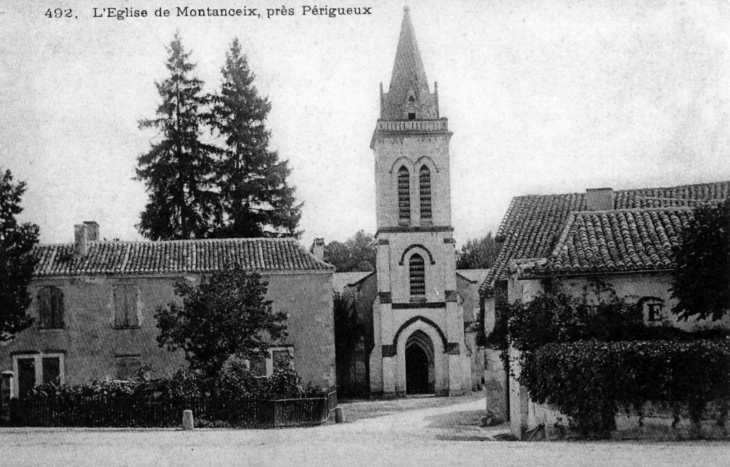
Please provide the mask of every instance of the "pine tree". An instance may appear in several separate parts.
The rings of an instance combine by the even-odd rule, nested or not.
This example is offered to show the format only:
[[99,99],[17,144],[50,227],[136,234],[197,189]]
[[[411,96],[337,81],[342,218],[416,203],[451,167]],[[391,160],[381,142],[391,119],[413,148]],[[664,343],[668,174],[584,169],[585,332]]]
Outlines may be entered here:
[[239,41],[235,38],[228,52],[226,63],[222,70],[223,80],[221,93],[213,97],[214,103],[211,114],[211,124],[217,134],[225,144],[220,152],[221,156],[216,165],[216,183],[219,188],[222,214],[212,236],[221,237],[300,236],[302,231],[297,231],[302,205],[295,202],[294,193],[295,187],[288,186],[286,178],[291,173],[286,160],[279,160],[277,152],[268,150],[270,134],[265,127],[265,120],[272,107],[267,98],[261,98],[253,84],[255,77],[249,68],[246,56],[242,53]]
[[142,235],[153,240],[203,238],[208,236],[216,216],[217,194],[213,191],[214,147],[201,141],[201,134],[206,120],[204,111],[209,98],[202,93],[202,81],[191,76],[196,65],[189,61],[190,53],[185,51],[178,32],[168,48],[169,56],[166,66],[170,73],[169,77],[156,85],[163,102],[157,107],[156,118],[139,121],[140,128],[156,128],[162,136],[161,141],[154,143],[149,151],[139,157],[135,178],[144,182],[149,196],[149,201],[141,215],[141,222],[137,226]]
[[0,343],[12,339],[17,333],[30,326],[33,322],[33,318],[27,315],[26,311],[31,302],[31,297],[28,291],[28,286],[32,278],[37,259],[32,255],[32,248],[38,243],[38,226],[29,223],[19,224],[15,217],[23,211],[20,206],[21,198],[25,190],[25,183],[21,182],[14,184],[12,175],[9,170],[4,173],[0,170]]

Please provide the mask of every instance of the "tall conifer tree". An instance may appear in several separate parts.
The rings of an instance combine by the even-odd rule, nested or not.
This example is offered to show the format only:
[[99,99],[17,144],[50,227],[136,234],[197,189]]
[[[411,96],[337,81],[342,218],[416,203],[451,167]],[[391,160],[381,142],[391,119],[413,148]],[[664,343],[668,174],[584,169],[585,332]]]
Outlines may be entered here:
[[0,343],[11,340],[16,334],[30,326],[33,322],[33,318],[26,313],[31,301],[31,296],[28,290],[37,260],[32,253],[32,249],[38,242],[38,226],[30,223],[18,223],[17,217],[22,211],[21,200],[26,188],[24,182],[14,183],[12,175],[8,169],[4,174],[0,168]]
[[235,38],[228,52],[226,63],[222,70],[223,80],[221,93],[213,97],[214,103],[211,114],[211,125],[224,144],[216,169],[216,182],[220,191],[221,215],[212,237],[300,236],[301,232],[297,230],[303,204],[297,204],[293,195],[295,188],[288,185],[286,180],[291,171],[286,160],[279,160],[278,153],[268,149],[270,134],[265,127],[265,121],[272,106],[266,98],[261,98],[253,84],[256,75],[249,69],[246,56],[242,53],[239,41]]
[[202,92],[202,81],[191,76],[196,65],[189,61],[190,53],[185,51],[178,32],[168,48],[169,56],[166,66],[171,76],[156,85],[163,102],[157,107],[156,118],[139,121],[140,128],[156,128],[163,139],[154,143],[148,152],[139,156],[135,179],[144,181],[150,199],[137,226],[142,235],[153,240],[204,238],[209,234],[215,218],[217,197],[213,189],[214,147],[201,141],[201,135],[205,122],[204,112],[208,99]]

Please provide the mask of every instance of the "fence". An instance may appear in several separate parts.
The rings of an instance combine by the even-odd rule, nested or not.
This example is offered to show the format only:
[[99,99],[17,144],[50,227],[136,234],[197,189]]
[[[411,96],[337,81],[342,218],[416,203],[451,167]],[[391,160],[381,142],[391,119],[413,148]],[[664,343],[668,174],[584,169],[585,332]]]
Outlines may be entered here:
[[228,400],[213,398],[180,398],[172,400],[141,400],[132,396],[112,396],[102,395],[41,399],[11,399],[10,404],[10,424],[16,426],[73,427],[180,427],[183,410],[193,410],[196,426],[267,427],[308,426],[321,424],[327,421],[330,413],[336,407],[337,401],[336,391],[332,391],[324,397],[274,400]]

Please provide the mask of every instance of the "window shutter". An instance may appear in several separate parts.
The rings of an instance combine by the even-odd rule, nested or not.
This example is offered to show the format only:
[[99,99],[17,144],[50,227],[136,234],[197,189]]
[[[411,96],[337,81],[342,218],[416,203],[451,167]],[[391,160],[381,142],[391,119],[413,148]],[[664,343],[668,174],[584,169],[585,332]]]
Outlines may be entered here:
[[126,316],[125,307],[124,288],[122,287],[115,287],[114,290],[115,318],[114,327],[124,327],[126,324]]
[[50,327],[51,317],[51,309],[52,309],[50,287],[43,287],[38,292],[38,300],[39,322],[39,327],[44,328]]
[[64,327],[64,310],[63,293],[61,289],[53,286],[48,286],[40,289],[38,293],[39,327],[49,329]]
[[64,309],[63,294],[60,288],[52,287],[51,290],[51,327],[56,328],[64,328]]
[[410,220],[411,217],[410,212],[410,181],[409,172],[406,167],[402,166],[398,172],[398,196],[399,218],[401,220]]
[[117,369],[117,373],[116,378],[122,380],[126,380],[131,379],[136,376],[137,371],[141,368],[141,357],[137,356],[129,356],[125,357],[117,357],[116,365]]
[[138,326],[139,323],[137,311],[137,286],[125,286],[125,291],[126,325],[129,326]]
[[138,326],[139,322],[137,310],[137,298],[138,290],[136,286],[131,286],[125,285],[114,288],[115,313],[115,327],[123,327]]
[[411,256],[409,263],[410,287],[411,295],[418,295],[420,296],[425,295],[425,263],[423,257],[417,253]]
[[432,217],[431,192],[431,182],[430,171],[427,166],[422,166],[420,170],[419,179],[420,206],[421,216],[422,219],[430,220]]

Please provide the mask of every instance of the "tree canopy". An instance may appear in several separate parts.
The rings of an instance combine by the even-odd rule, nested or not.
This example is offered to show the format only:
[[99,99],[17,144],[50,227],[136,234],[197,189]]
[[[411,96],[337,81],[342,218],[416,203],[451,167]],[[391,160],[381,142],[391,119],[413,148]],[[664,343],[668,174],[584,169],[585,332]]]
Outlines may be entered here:
[[678,300],[672,311],[685,321],[690,317],[705,319],[710,317],[714,320],[721,319],[730,309],[730,199],[715,205],[707,204],[696,207],[693,211],[693,217],[689,223],[682,231],[680,244],[675,252],[675,266],[672,283],[672,297]]
[[141,234],[151,240],[203,238],[207,236],[216,212],[217,196],[213,190],[212,181],[215,148],[201,140],[204,124],[203,112],[209,98],[202,93],[203,82],[192,76],[195,66],[189,59],[190,53],[185,51],[178,33],[168,48],[169,55],[166,66],[170,74],[168,78],[156,84],[162,103],[158,106],[155,118],[139,121],[140,128],[156,128],[160,133],[162,139],[153,143],[149,151],[139,156],[135,179],[145,182],[149,198],[138,227]]
[[375,269],[376,263],[377,247],[373,236],[360,229],[354,236],[347,239],[344,243],[333,241],[324,246],[324,260],[329,263],[335,266],[337,272],[371,271]]
[[286,337],[286,314],[282,312],[273,312],[272,301],[265,298],[268,285],[260,274],[248,272],[237,265],[203,278],[198,286],[184,281],[175,282],[174,288],[176,295],[182,298],[182,304],[171,302],[165,307],[158,307],[155,314],[160,332],[157,338],[160,347],[166,346],[169,351],[183,350],[191,368],[212,376],[218,374],[230,358],[249,359],[267,354],[269,345]]
[[301,214],[302,203],[296,204],[293,194],[295,188],[288,185],[286,180],[291,171],[286,160],[280,160],[277,152],[268,149],[270,133],[264,125],[271,107],[268,99],[260,97],[254,84],[255,75],[249,68],[246,56],[242,53],[239,41],[235,39],[232,43],[222,70],[223,80],[220,92],[212,97],[211,125],[223,145],[219,152],[220,156],[215,166],[215,182],[219,189],[222,213],[211,236],[220,237],[301,236],[297,229]]
[[484,237],[470,240],[465,244],[457,254],[457,269],[484,269],[491,268],[495,261],[500,251],[501,245],[495,241],[491,231]]
[[298,228],[302,205],[295,202],[294,188],[286,183],[291,171],[286,160],[280,160],[276,151],[269,150],[270,133],[264,124],[271,107],[270,101],[259,96],[253,84],[254,77],[237,39],[232,43],[222,70],[222,85],[219,93],[207,94],[203,92],[203,82],[194,76],[195,68],[177,33],[168,49],[168,78],[156,84],[161,100],[154,118],[139,121],[139,127],[158,129],[160,138],[152,144],[150,150],[139,156],[135,179],[145,183],[149,198],[137,227],[142,235],[152,240],[278,236],[301,236]]
[[28,286],[33,276],[34,269],[37,260],[32,254],[32,249],[38,242],[38,226],[30,223],[19,223],[16,218],[22,211],[21,200],[26,188],[25,182],[14,183],[12,174],[8,169],[3,173],[0,169],[0,342],[11,340],[14,335],[30,326],[33,322],[33,318],[27,315],[27,309],[31,302],[31,297],[28,291]]

